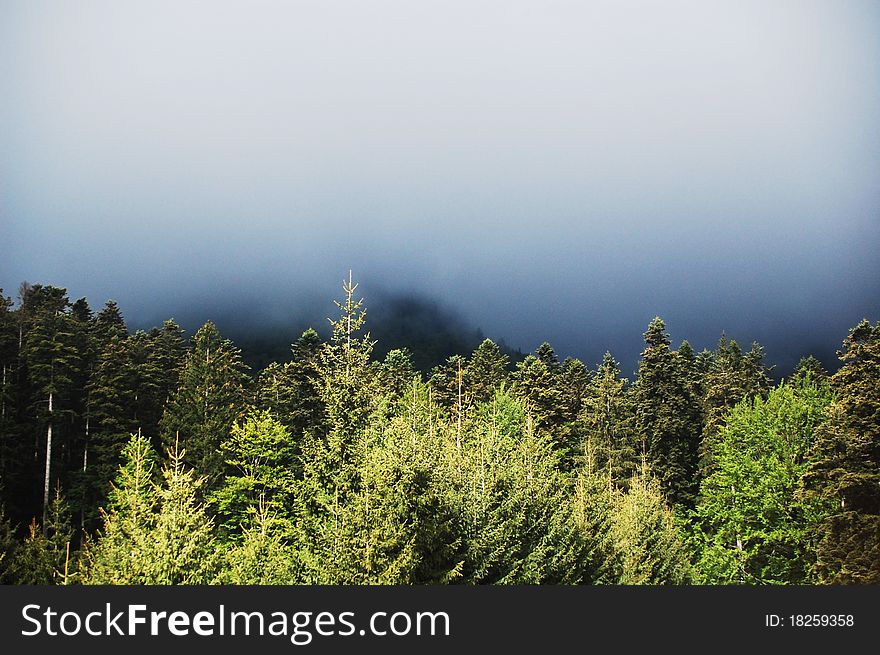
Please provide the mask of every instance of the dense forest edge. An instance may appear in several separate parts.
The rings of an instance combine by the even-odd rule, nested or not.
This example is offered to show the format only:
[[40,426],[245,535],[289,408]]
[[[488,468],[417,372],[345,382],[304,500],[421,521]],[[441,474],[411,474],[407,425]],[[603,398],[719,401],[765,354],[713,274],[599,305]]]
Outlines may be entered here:
[[472,352],[452,355],[425,374],[414,363],[411,351],[372,341],[358,285],[348,276],[326,339],[310,328],[292,344],[288,358],[252,371],[238,348],[209,321],[188,338],[172,319],[150,330],[129,331],[118,304],[110,300],[96,313],[85,298],[72,301],[63,287],[24,283],[16,303],[0,291],[0,582],[12,584],[870,584],[880,583],[880,322],[860,321],[842,341],[839,369],[832,376],[808,353],[790,378],[774,383],[759,343],[746,350],[722,335],[714,350],[695,351],[686,340],[674,349],[662,318],[649,322],[635,379],[625,378],[611,352],[593,369],[576,358],[561,360],[547,342],[522,358],[486,338]]

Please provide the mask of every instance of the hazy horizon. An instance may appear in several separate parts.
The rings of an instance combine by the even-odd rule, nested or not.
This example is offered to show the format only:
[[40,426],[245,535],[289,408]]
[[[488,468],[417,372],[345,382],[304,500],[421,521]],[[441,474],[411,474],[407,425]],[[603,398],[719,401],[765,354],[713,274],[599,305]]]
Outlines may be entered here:
[[723,332],[747,348],[754,339],[766,346],[768,361],[788,367],[803,354],[816,353],[827,363],[845,335],[861,318],[880,319],[880,39],[880,5],[868,1],[740,2],[341,2],[155,2],[140,6],[108,2],[5,2],[0,13],[0,219],[2,226],[1,287],[13,297],[21,280],[63,286],[98,307],[115,298],[132,327],[147,327],[173,315],[192,325],[206,320],[277,329],[330,316],[342,277],[353,268],[370,312],[381,313],[382,301],[408,295],[439,303],[462,323],[528,353],[543,341],[593,367],[609,349],[631,376],[647,324],[655,314],[664,317],[675,345],[688,338],[695,348],[713,347]]

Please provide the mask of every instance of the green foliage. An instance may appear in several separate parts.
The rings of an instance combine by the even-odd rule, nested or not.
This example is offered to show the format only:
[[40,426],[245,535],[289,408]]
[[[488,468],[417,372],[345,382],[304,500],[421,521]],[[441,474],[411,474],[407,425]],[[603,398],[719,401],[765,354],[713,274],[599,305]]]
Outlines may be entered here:
[[822,364],[816,357],[809,355],[801,359],[796,368],[792,377],[792,382],[799,382],[808,379],[808,378],[820,386],[827,386],[830,382],[830,378],[827,371]]
[[880,450],[880,326],[880,322],[873,324],[864,320],[852,329],[844,341],[844,350],[839,354],[843,365],[830,379],[835,401],[830,406],[827,420],[817,431],[812,457],[813,463],[804,477],[805,497],[826,508],[826,514],[816,525],[814,537],[817,559],[814,572],[820,582],[851,584],[880,583]]
[[[592,377],[590,371],[583,362],[575,358],[566,358],[562,365],[558,378],[561,391],[561,403],[562,413],[568,422],[573,422],[580,416]],[[572,435],[571,440],[575,441],[576,437]]]
[[812,556],[807,533],[808,518],[815,511],[796,497],[801,477],[808,466],[807,456],[813,441],[814,430],[823,417],[823,411],[829,400],[827,393],[807,380],[795,386],[784,384],[771,391],[766,401],[759,397],[742,401],[729,412],[719,433],[713,473],[703,481],[696,518],[701,544],[700,570],[705,581],[711,583],[766,584],[801,583],[807,582]]
[[[630,385],[609,353],[593,376],[580,360],[560,360],[547,342],[509,371],[506,351],[481,335],[470,357],[452,356],[424,382],[407,350],[383,347],[384,361],[376,361],[357,285],[348,277],[328,342],[309,329],[292,345],[290,361],[269,364],[252,383],[238,349],[208,322],[186,347],[178,324],[129,334],[119,307],[110,300],[95,317],[84,298],[70,304],[64,289],[23,284],[18,308],[0,292],[0,473],[4,494],[0,508],[0,581],[21,583],[158,584],[680,584],[696,582],[761,584],[877,582],[880,557],[880,345],[880,324],[859,323],[845,340],[841,369],[829,380],[818,359],[804,358],[789,383],[772,389],[759,345],[745,353],[723,336],[715,352],[696,353],[686,340],[675,352],[661,319],[650,322],[636,382]],[[44,486],[58,479],[68,492],[46,504],[42,525],[33,519]],[[159,435],[171,452],[162,463],[145,434]],[[20,538],[13,529],[15,522],[28,528]]]
[[[69,584],[75,580],[77,568],[76,553],[71,551],[72,530],[69,505],[61,494],[60,487],[56,487],[52,502],[48,507],[46,524],[43,528],[34,520],[28,525],[28,534],[23,542],[7,551],[9,559],[5,575],[11,583],[34,585]],[[4,536],[8,540],[11,536],[8,531]],[[4,563],[0,560],[0,571]]]
[[611,527],[611,535],[616,553],[616,580],[617,584],[632,585],[685,584],[691,582],[692,572],[689,553],[677,527],[671,511],[666,505],[658,480],[644,468],[630,479],[627,491],[615,491]]
[[489,339],[485,339],[473,353],[467,366],[466,372],[469,390],[469,397],[473,403],[482,403],[488,401],[494,396],[495,390],[503,385],[507,381],[509,359],[499,346]]
[[34,402],[46,413],[45,398],[52,394],[61,399],[71,392],[70,387],[76,370],[80,363],[80,355],[77,349],[76,328],[77,324],[70,311],[70,305],[65,289],[49,286],[35,285],[29,292],[25,300],[29,324],[22,351],[28,368],[28,373],[35,392]]
[[730,409],[743,400],[766,395],[772,385],[763,362],[764,352],[759,344],[753,343],[750,351],[744,354],[736,341],[730,340],[722,336],[715,351],[704,364],[706,368],[701,379],[701,387],[703,391],[703,403],[704,421],[702,441],[700,448],[700,470],[703,477],[711,473],[714,463],[716,440],[719,431],[724,424],[724,419]]
[[212,494],[211,501],[227,536],[239,534],[242,526],[248,522],[250,516],[261,504],[268,511],[288,517],[296,480],[293,475],[296,452],[289,430],[266,411],[253,411],[241,422],[233,425],[228,439],[222,443],[221,449],[229,472],[220,488]]
[[13,576],[14,570],[10,569],[15,557],[17,545],[14,530],[11,523],[6,515],[4,507],[0,503],[0,584],[10,584],[16,582]]
[[227,339],[222,338],[215,325],[209,321],[193,336],[192,349],[186,354],[180,375],[179,386],[169,402],[161,422],[164,443],[168,449],[179,442],[188,454],[187,463],[206,477],[205,490],[213,490],[220,482],[225,471],[220,445],[227,439],[233,424],[240,419],[246,406],[247,390],[250,383],[247,366],[243,363],[240,351]]
[[410,352],[406,349],[391,349],[378,369],[380,392],[388,396],[391,401],[398,401],[410,390],[414,377],[422,378],[420,374],[416,372],[412,364]]
[[533,355],[529,355],[521,362],[517,366],[514,376],[513,394],[524,403],[539,429],[551,431],[559,426],[564,420],[560,412],[562,393],[557,381],[558,363],[556,367]]
[[606,485],[613,483],[625,485],[634,472],[637,459],[634,429],[634,408],[627,380],[620,377],[619,366],[610,353],[606,353],[595,375],[586,390],[579,419],[582,438],[581,455],[585,467],[604,476],[607,481]]
[[155,480],[157,458],[147,438],[139,435],[132,435],[123,450],[124,461],[110,494],[110,505],[107,511],[102,510],[103,528],[94,544],[87,548],[85,554],[86,564],[83,581],[87,584],[147,584],[150,580],[152,548],[152,532],[155,522],[154,514],[158,503]]
[[576,423],[582,399],[573,397],[584,385],[589,375],[584,366],[576,360],[568,360],[565,366],[561,365],[551,346],[545,342],[536,351],[518,364],[513,375],[512,393],[524,403],[539,432],[549,438],[560,459],[560,466],[567,471],[571,470],[582,451],[581,438]]
[[324,408],[319,391],[320,383],[318,369],[322,347],[321,339],[313,329],[307,329],[291,346],[292,360],[283,364],[273,363],[267,366],[260,374],[257,381],[257,407],[269,411],[290,430],[291,435],[298,443],[304,433],[324,425]]
[[600,568],[594,556],[604,535],[591,531],[594,526],[588,519],[580,526],[576,520],[577,507],[573,501],[572,482],[559,471],[551,440],[536,431],[534,422],[519,401],[500,391],[491,403],[483,405],[466,435],[451,472],[460,498],[466,554],[462,575],[465,582],[482,584],[565,583],[591,582],[599,578]]
[[216,545],[213,540],[213,522],[202,504],[197,500],[199,488],[205,479],[196,477],[194,471],[183,466],[184,451],[175,449],[169,453],[169,460],[164,466],[162,472],[164,483],[158,490],[158,511],[152,530],[152,539],[148,571],[149,584],[177,585],[186,584],[204,584],[212,582],[220,571]]
[[111,509],[103,514],[104,526],[95,543],[87,549],[83,583],[90,584],[204,584],[214,580],[218,572],[217,548],[213,540],[213,522],[197,499],[198,488],[202,483],[191,470],[183,466],[183,453],[176,449],[169,453],[169,460],[161,470],[162,483],[157,483],[155,472],[157,458],[146,437],[133,435],[124,450],[125,460],[111,495]]
[[686,364],[670,347],[670,341],[663,321],[658,317],[652,320],[645,335],[646,348],[643,352],[634,391],[636,404],[636,427],[642,451],[660,481],[664,494],[672,505],[692,506],[697,488],[697,467],[702,418]]
[[[12,299],[5,296],[0,288],[0,479],[4,484],[4,491],[8,491],[11,482],[22,473],[20,462],[23,457],[23,445],[18,437],[17,412],[20,403],[21,389],[19,382],[20,361],[18,355],[19,331],[19,317],[12,309]],[[3,493],[0,497],[0,512],[4,511],[2,502],[12,500]],[[0,561],[0,570],[4,567]]]
[[223,565],[217,581],[222,584],[261,585],[287,585],[300,583],[303,579],[298,554],[287,539],[288,525],[274,516],[264,503],[259,503],[253,512],[240,542],[232,546],[225,552]]
[[470,404],[469,387],[466,380],[467,368],[466,359],[460,355],[452,355],[444,363],[434,368],[430,379],[430,383],[434,402],[440,407],[457,416],[463,416],[466,409]]

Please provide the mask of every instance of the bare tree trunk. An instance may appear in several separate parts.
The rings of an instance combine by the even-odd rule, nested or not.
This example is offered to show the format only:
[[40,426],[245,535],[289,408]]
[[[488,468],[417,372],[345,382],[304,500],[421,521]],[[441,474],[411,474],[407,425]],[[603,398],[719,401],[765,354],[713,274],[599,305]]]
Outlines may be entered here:
[[[87,410],[85,422],[85,442],[83,454],[83,461],[82,470],[85,478],[88,466],[89,433],[90,425],[90,417]],[[83,493],[83,500],[80,515],[80,540],[79,544],[80,548],[82,550],[85,532],[85,518],[86,492],[84,488]]]
[[47,537],[47,510],[49,501],[51,466],[52,440],[53,416],[52,417],[53,407],[53,393],[50,391],[48,402],[48,410],[49,414],[47,432],[46,453],[44,489],[43,504],[43,515],[42,526],[43,536]]
[[458,452],[461,453],[461,440],[462,418],[462,374],[461,361],[458,362],[457,389],[457,428],[456,443]]

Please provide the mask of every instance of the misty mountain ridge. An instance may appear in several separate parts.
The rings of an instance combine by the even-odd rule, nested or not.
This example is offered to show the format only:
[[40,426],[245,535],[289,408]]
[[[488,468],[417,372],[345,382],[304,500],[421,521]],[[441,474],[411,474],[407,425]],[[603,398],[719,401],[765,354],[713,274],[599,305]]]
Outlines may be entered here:
[[[409,349],[414,369],[426,373],[454,354],[469,355],[487,336],[481,328],[474,326],[456,311],[436,300],[411,293],[384,293],[377,300],[373,294],[373,303],[366,308],[366,330],[376,343],[373,352],[375,358],[382,359],[393,349]],[[330,338],[329,319],[316,301],[300,298],[288,315],[256,306],[250,307],[195,304],[171,315],[189,333],[193,333],[208,320],[214,322],[223,335],[241,349],[243,358],[255,372],[272,362],[289,361],[291,344],[307,329],[312,328],[324,339]],[[525,358],[525,353],[507,344],[503,337],[490,336],[508,356],[512,365]],[[135,321],[137,329],[148,329],[164,320]]]
[[[452,355],[470,355],[486,337],[497,343],[510,359],[511,369],[539,344],[509,344],[503,335],[488,334],[461,312],[438,299],[420,293],[382,290],[370,293],[364,305],[366,312],[366,330],[375,342],[374,357],[381,360],[390,350],[404,348],[409,349],[414,368],[425,374]],[[286,302],[237,301],[230,304],[214,299],[193,302],[166,315],[130,321],[133,329],[149,329],[171,315],[190,335],[209,320],[242,351],[243,358],[256,373],[272,362],[289,361],[291,344],[307,329],[312,328],[324,339],[329,337],[329,316],[335,309],[328,300],[301,296]],[[830,373],[840,367],[835,350],[846,334],[841,334],[838,342],[822,343],[815,339],[810,342],[773,343],[766,354],[771,377],[778,381],[791,375],[802,357],[813,354]],[[584,352],[569,352],[559,347],[556,351],[560,360],[570,356],[581,359],[588,367],[595,368],[605,351],[610,351],[634,380],[643,343],[639,341],[615,347],[587,333],[584,337]],[[736,335],[723,331],[714,338],[699,333],[689,337],[688,326],[677,323],[669,326],[673,335],[682,335],[681,339],[672,339],[674,349],[686,338],[696,350],[714,349],[718,338],[722,337],[737,342],[744,351],[750,348],[752,340],[739,340]],[[546,341],[556,348],[550,335]]]
[[[371,291],[365,299],[366,321],[365,329],[375,342],[373,357],[380,360],[392,349],[408,349],[415,369],[425,374],[452,355],[469,356],[485,338],[491,338],[509,358],[511,369],[544,341],[553,346],[559,359],[575,356],[593,370],[607,350],[620,364],[624,376],[635,379],[644,343],[634,333],[642,331],[647,323],[613,331],[591,329],[588,325],[576,348],[556,343],[560,325],[550,322],[542,332],[546,336],[535,342],[510,344],[503,335],[486,331],[457,308],[428,294],[377,287],[371,284]],[[130,330],[148,330],[171,318],[191,336],[209,320],[241,350],[243,358],[255,373],[271,363],[290,361],[292,344],[306,329],[313,328],[324,340],[330,336],[329,319],[337,310],[331,302],[317,293],[284,296],[278,289],[260,288],[259,293],[194,296],[181,305],[179,299],[165,303],[117,301]],[[813,355],[830,373],[838,370],[837,348],[846,335],[827,341],[814,334],[785,336],[773,330],[757,339],[742,339],[740,335],[725,331],[713,334],[698,322],[679,319],[666,323],[675,349],[686,339],[696,351],[714,350],[720,337],[734,341],[746,352],[755,340],[765,348],[765,362],[774,381],[789,377],[802,357]],[[90,298],[94,311],[101,309],[98,299]]]

